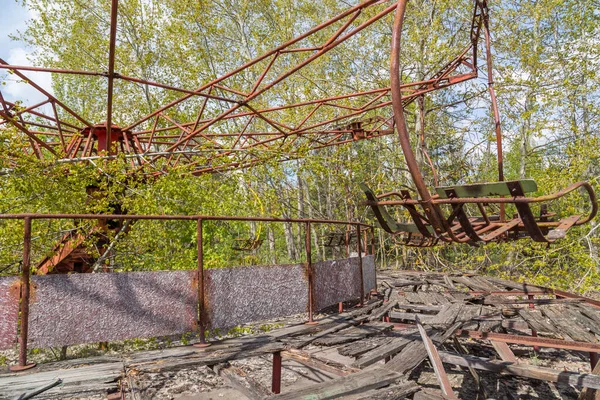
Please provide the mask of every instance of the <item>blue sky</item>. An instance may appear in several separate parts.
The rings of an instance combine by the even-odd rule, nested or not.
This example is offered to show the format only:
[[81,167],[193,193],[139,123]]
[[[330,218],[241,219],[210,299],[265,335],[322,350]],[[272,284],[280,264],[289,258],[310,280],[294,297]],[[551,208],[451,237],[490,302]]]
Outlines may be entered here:
[[[16,34],[18,30],[24,30],[26,27],[26,21],[36,16],[14,0],[0,0],[0,58],[12,65],[32,65],[28,58],[32,50],[24,43],[19,41],[15,41],[9,38],[9,34]],[[36,90],[25,84],[16,82],[14,78],[5,74],[0,71],[0,79],[6,81],[7,85],[2,87],[3,96],[10,101],[22,100],[27,106],[45,100],[45,96],[40,95]],[[30,79],[39,84],[47,90],[51,89],[51,75],[46,73],[25,73]]]

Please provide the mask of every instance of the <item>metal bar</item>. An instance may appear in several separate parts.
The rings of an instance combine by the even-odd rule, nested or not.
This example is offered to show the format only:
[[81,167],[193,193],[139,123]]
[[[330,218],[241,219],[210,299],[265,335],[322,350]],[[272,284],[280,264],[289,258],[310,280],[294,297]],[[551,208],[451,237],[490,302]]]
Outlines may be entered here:
[[592,343],[545,338],[519,335],[504,334],[489,332],[474,331],[458,330],[456,333],[457,336],[469,337],[477,339],[498,341],[499,342],[511,343],[552,348],[582,351],[587,352],[600,352],[600,344],[596,343]]
[[362,247],[360,231],[360,225],[356,225],[357,246],[358,254],[359,267],[360,279],[360,306],[364,306],[364,300],[365,296],[364,289],[364,276],[363,272],[362,251]]
[[[280,75],[261,89],[252,94],[248,95],[243,101],[225,111],[206,123],[202,126],[174,144],[166,149],[168,151],[172,150],[188,140],[229,115],[245,104],[259,96],[304,67],[328,52],[339,44],[347,40],[368,26],[391,12],[396,8],[394,4],[374,16],[334,42],[324,47],[316,53],[307,58]],[[163,112],[161,108],[159,112]]]
[[311,223],[307,221],[305,231],[306,262],[307,275],[308,279],[308,323],[310,324],[314,323],[313,319],[314,289],[314,273],[312,265],[311,248]]
[[590,357],[590,362],[591,370],[593,371],[596,367],[597,366],[599,361],[600,361],[600,357],[598,352],[591,352],[589,353]]
[[54,68],[38,67],[28,66],[14,65],[4,64],[0,63],[0,69],[18,70],[38,72],[60,73],[67,74],[83,75],[94,76],[103,76],[106,74],[99,72],[94,72],[78,70],[73,70]]
[[[503,162],[502,135],[500,116],[494,86],[492,62],[491,44],[491,40],[489,28],[489,16],[487,7],[487,3],[481,6],[481,11],[483,15],[483,22],[486,52],[488,83],[488,87],[490,95],[493,115],[496,138],[497,150],[498,178],[500,182],[504,181]],[[500,206],[500,221],[503,223],[506,219],[505,207],[502,203]],[[478,1],[477,4],[481,4]]]
[[[333,24],[360,9],[366,8],[379,2],[379,0],[367,0],[341,13],[335,17],[315,27],[268,52],[250,61],[228,73],[200,87],[196,92],[200,92],[207,88],[215,85],[227,79],[265,59],[283,50],[325,28]],[[175,100],[147,115],[141,119],[135,122],[123,130],[130,130],[161,112],[182,102],[190,98],[192,94],[188,94]]]
[[282,363],[282,359],[281,352],[273,352],[273,360],[272,383],[272,392],[275,394],[279,394],[281,391],[281,381]]
[[[32,218],[24,218],[23,261],[21,279],[21,292],[20,315],[20,332],[19,355],[19,368],[24,368],[28,367],[27,360],[27,349],[28,333],[29,313],[30,291],[31,238]],[[34,366],[35,364],[30,365]]]
[[405,12],[408,0],[400,0],[397,5],[393,28],[390,71],[391,75],[391,90],[393,106],[393,112],[401,147],[409,170],[417,190],[421,198],[425,213],[435,231],[439,234],[449,229],[445,222],[437,205],[432,202],[431,196],[420,170],[414,153],[412,149],[404,115],[404,108],[401,90],[400,64],[401,44],[401,38]]
[[109,54],[108,75],[108,84],[107,107],[106,134],[108,156],[111,155],[111,141],[112,119],[113,91],[114,77],[115,53],[117,26],[118,0],[112,0],[110,30]]
[[[64,104],[49,93],[26,76],[17,70],[13,70],[14,74],[18,76],[25,81],[31,86],[47,97],[49,99],[62,107],[66,111],[81,122],[87,126],[91,128],[92,124],[88,122]],[[7,62],[0,58],[0,64],[8,65]]]
[[[112,219],[123,220],[127,219],[136,220],[196,220],[200,219],[207,220],[233,221],[280,222],[305,223],[333,224],[336,225],[348,225],[348,221],[333,220],[313,219],[280,218],[270,217],[254,217],[232,216],[187,215],[149,215],[95,214],[50,214],[29,213],[25,214],[0,214],[0,219],[23,219],[27,218],[36,219],[99,219],[103,220]],[[373,227],[370,225],[357,222],[351,224],[366,227]]]
[[212,99],[225,102],[232,103],[237,103],[237,100],[230,99],[223,97],[186,89],[176,87],[172,86],[151,81],[144,80],[132,77],[117,74],[113,77],[120,79],[136,83],[157,87],[164,89],[185,93],[196,96],[203,97],[207,99]]
[[198,280],[198,302],[199,306],[198,315],[198,324],[200,339],[200,345],[206,345],[205,330],[205,317],[204,286],[204,274],[203,251],[203,219],[199,218],[197,221],[197,249],[198,253],[197,258]]
[[11,116],[6,114],[4,111],[0,111],[0,117],[1,117],[7,120],[23,133],[24,133],[31,139],[41,146],[45,148],[49,151],[54,155],[57,155],[56,151],[53,149],[46,143],[33,134],[23,125],[14,120]]

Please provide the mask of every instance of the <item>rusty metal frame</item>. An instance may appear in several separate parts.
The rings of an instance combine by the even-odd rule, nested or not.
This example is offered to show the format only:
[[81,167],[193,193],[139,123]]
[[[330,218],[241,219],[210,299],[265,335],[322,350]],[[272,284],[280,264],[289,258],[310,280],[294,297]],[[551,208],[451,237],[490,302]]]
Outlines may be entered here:
[[[391,86],[267,108],[253,106],[253,101],[325,54],[396,10],[396,3],[392,1],[366,0],[216,79],[194,90],[190,90],[119,74],[115,70],[115,45],[117,38],[118,0],[111,1],[108,71],[103,72],[11,65],[0,59],[0,69],[9,70],[47,98],[45,102],[22,109],[0,97],[0,127],[10,123],[28,138],[29,146],[22,151],[45,161],[66,162],[83,162],[98,158],[113,158],[112,150],[123,152],[136,168],[151,166],[144,173],[159,175],[174,167],[186,165],[196,174],[245,168],[269,161],[283,161],[302,157],[310,151],[393,134],[395,125],[391,116]],[[107,78],[108,84],[106,123],[93,125],[24,75],[22,71],[30,71]],[[123,128],[113,126],[113,84],[115,79],[182,93],[181,97],[163,106]],[[427,93],[475,78],[477,74],[476,49],[480,34],[480,18],[477,14],[471,28],[471,44],[454,59],[444,65],[427,80],[400,85],[403,101],[406,105]],[[191,99],[201,99],[196,116],[190,121],[178,121],[170,112]],[[252,68],[261,68],[261,72],[251,84],[252,89],[244,91],[227,83]],[[277,77],[269,77],[288,54],[302,55],[296,64],[285,68]],[[302,41],[333,27],[334,32],[317,45],[302,48]],[[236,121],[241,130],[224,132],[218,125],[231,120]],[[293,110],[304,116],[292,126],[285,118],[285,112]],[[208,116],[209,102],[227,110],[216,116]],[[49,102],[54,112],[47,116],[38,108]],[[64,120],[62,114],[83,124],[78,126]],[[334,116],[319,115],[322,110],[334,110]],[[32,117],[48,121],[40,125]],[[116,137],[121,143],[112,149]],[[99,152],[100,148],[108,150],[106,154]],[[18,163],[17,156],[11,162]],[[114,134],[117,127],[120,135]]]
[[[311,252],[311,224],[325,224],[352,227],[356,230],[361,284],[360,295],[360,304],[364,301],[364,286],[362,278],[362,248],[368,253],[369,249],[368,242],[370,234],[372,238],[374,227],[365,223],[335,220],[259,217],[188,215],[135,215],[95,214],[0,214],[0,220],[15,219],[24,221],[23,255],[23,267],[21,273],[21,283],[19,358],[19,364],[11,368],[16,371],[33,367],[35,364],[27,364],[27,352],[30,294],[31,236],[31,227],[34,220],[55,219],[124,220],[196,221],[197,227],[197,243],[198,255],[197,259],[198,303],[198,327],[201,347],[208,345],[205,336],[206,320],[204,259],[203,242],[203,221],[235,221],[297,223],[305,226],[306,246],[306,268],[308,280],[309,301],[307,307],[309,324],[313,322],[314,304],[314,276]],[[365,244],[361,243],[364,238]]]
[[[405,103],[401,88],[400,60],[403,24],[408,0],[399,0],[397,7],[393,28],[390,70],[391,76],[391,89],[394,118],[402,150],[420,200],[410,200],[397,193],[390,193],[378,196],[378,200],[391,195],[401,196],[402,201],[367,201],[373,208],[385,205],[401,205],[410,210],[418,205],[423,209],[424,215],[412,216],[416,225],[425,223],[433,229],[432,234],[423,229],[422,235],[432,240],[438,239],[444,242],[468,243],[487,242],[520,238],[519,233],[525,233],[536,242],[551,243],[563,237],[571,227],[587,223],[596,216],[598,209],[597,200],[593,189],[588,182],[578,182],[554,194],[535,198],[525,197],[519,181],[505,182],[511,193],[511,198],[484,197],[458,198],[452,189],[446,191],[447,199],[431,194],[422,174],[412,148],[404,114]],[[477,41],[482,29],[485,37],[488,75],[488,85],[492,106],[497,144],[499,181],[503,182],[502,138],[498,106],[493,84],[491,44],[489,28],[489,14],[486,0],[476,0],[471,29],[471,35],[473,55],[473,64],[477,69]],[[536,219],[530,209],[529,204],[544,202],[560,198],[579,188],[583,188],[588,193],[591,209],[587,216],[574,215],[557,222],[547,222],[545,218]],[[482,214],[482,221],[473,221],[462,208],[467,204],[476,204]],[[491,222],[483,207],[490,204],[500,205],[500,213],[498,222]],[[519,213],[519,217],[506,222],[504,204],[515,204]],[[445,217],[440,206],[444,204],[452,205],[453,210],[449,217]],[[424,241],[419,245],[426,246],[429,242]]]

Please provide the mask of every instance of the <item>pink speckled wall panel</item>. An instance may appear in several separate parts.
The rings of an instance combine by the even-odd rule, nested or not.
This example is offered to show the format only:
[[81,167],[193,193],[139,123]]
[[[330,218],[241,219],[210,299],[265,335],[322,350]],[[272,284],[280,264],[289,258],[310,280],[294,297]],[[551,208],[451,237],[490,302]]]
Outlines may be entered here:
[[0,350],[11,348],[16,343],[17,337],[18,318],[19,310],[19,279],[15,277],[0,277]]
[[105,273],[36,276],[32,278],[32,283],[35,287],[30,308],[30,320],[29,347],[49,347],[137,338],[142,338],[178,334],[194,330],[197,323],[197,290],[194,283],[195,271],[162,271],[157,272]]

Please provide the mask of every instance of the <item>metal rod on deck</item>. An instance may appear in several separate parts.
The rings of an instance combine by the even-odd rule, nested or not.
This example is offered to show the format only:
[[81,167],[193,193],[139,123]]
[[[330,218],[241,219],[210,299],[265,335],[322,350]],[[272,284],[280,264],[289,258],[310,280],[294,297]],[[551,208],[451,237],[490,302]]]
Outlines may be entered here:
[[307,222],[305,231],[306,235],[305,240],[306,253],[306,257],[308,284],[308,323],[310,324],[314,323],[313,318],[313,304],[314,300],[313,296],[314,288],[314,277],[312,265],[311,248],[311,226],[310,222]]
[[282,363],[282,359],[281,352],[273,352],[273,360],[272,383],[272,392],[275,394],[279,394],[281,391],[281,383]]
[[197,249],[198,253],[197,258],[197,270],[198,292],[198,326],[200,339],[200,343],[195,345],[197,347],[205,347],[209,345],[206,341],[205,334],[205,319],[204,284],[204,274],[203,251],[203,219],[199,218],[197,221]]
[[32,219],[28,217],[24,219],[24,236],[23,259],[21,279],[21,292],[20,315],[20,332],[19,355],[19,361],[18,366],[14,366],[10,368],[13,371],[20,371],[34,367],[36,364],[32,363],[27,365],[27,350],[28,332],[29,312],[30,290],[30,264],[31,242],[31,233]]
[[112,126],[113,92],[113,88],[115,73],[114,73],[116,45],[117,24],[118,6],[118,0],[112,0],[110,28],[109,51],[109,62],[107,75],[108,77],[107,111],[106,130],[106,139],[107,143],[106,146],[109,157],[112,153],[112,140],[111,135]]
[[594,371],[600,360],[600,354],[596,352],[591,352],[589,353],[590,357],[590,360],[591,370]]
[[357,242],[358,258],[359,262],[360,284],[360,306],[364,306],[364,296],[365,298],[364,289],[364,279],[363,270],[362,255],[362,251],[360,229],[360,225],[355,225],[356,227]]

